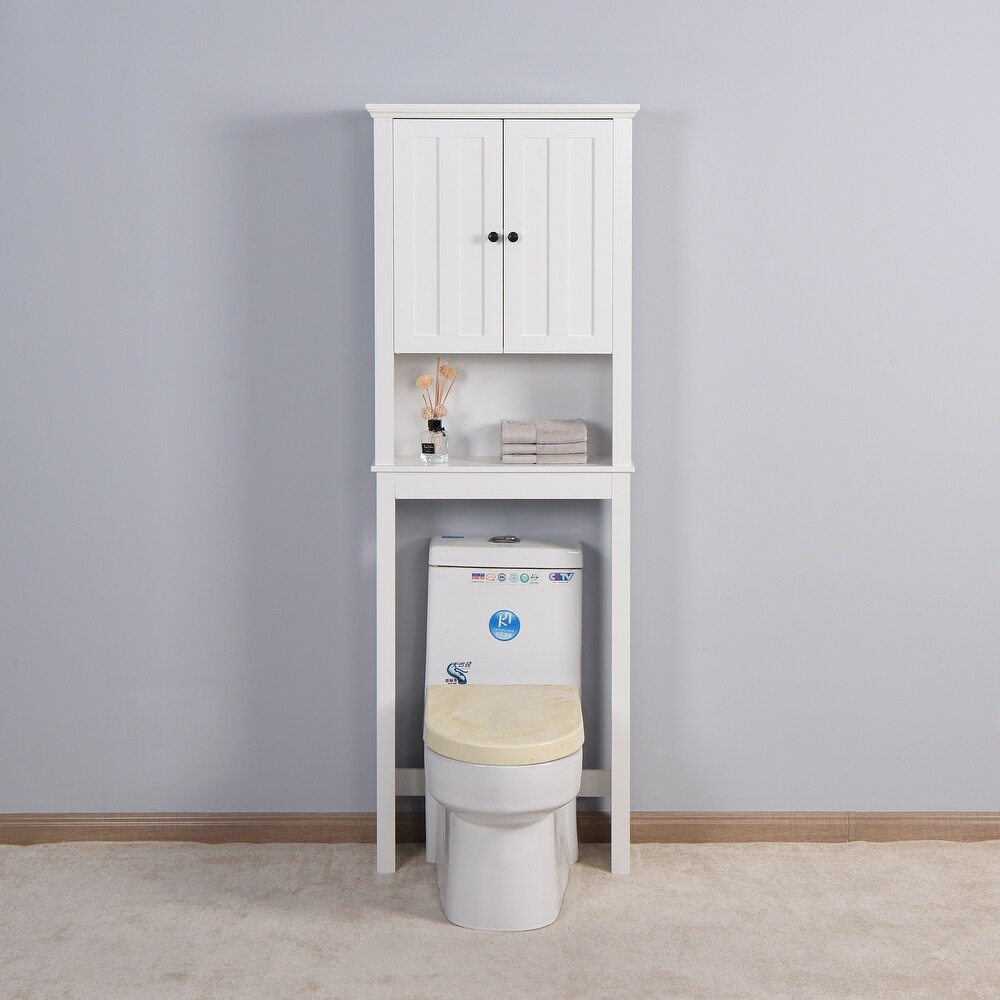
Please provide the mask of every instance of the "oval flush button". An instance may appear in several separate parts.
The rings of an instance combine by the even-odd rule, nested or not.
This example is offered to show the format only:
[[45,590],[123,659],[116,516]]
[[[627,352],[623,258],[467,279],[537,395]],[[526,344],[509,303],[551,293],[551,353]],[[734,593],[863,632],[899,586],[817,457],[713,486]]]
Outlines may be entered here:
[[516,544],[520,542],[520,538],[513,535],[505,535],[503,536],[494,536],[489,539],[490,543],[509,544]]

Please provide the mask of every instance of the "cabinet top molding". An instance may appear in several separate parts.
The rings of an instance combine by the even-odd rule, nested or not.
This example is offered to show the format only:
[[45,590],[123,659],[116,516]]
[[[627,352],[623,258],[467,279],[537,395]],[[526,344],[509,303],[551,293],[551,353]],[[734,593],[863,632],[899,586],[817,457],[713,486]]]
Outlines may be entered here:
[[366,109],[373,118],[510,118],[566,119],[571,118],[633,118],[640,108],[637,104],[367,104]]

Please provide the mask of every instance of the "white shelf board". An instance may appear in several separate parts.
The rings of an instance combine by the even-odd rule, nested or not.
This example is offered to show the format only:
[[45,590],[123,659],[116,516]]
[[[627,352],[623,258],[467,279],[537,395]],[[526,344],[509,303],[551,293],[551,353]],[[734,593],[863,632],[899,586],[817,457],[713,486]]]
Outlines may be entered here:
[[566,466],[550,465],[503,465],[498,458],[476,457],[452,458],[448,463],[436,466],[424,466],[418,457],[397,456],[393,465],[376,465],[372,467],[379,480],[390,483],[392,494],[396,500],[445,500],[450,499],[545,500],[610,500],[614,494],[614,480],[629,477],[634,470],[632,466],[613,466],[609,458],[595,459],[585,465]]
[[418,456],[406,456],[396,455],[392,465],[372,465],[372,471],[378,473],[437,475],[468,473],[480,473],[513,475],[517,476],[546,474],[569,475],[588,475],[613,473],[631,473],[635,471],[634,465],[613,465],[610,457],[590,457],[585,465],[543,465],[503,464],[498,457],[450,457],[448,462],[437,465],[425,465]]

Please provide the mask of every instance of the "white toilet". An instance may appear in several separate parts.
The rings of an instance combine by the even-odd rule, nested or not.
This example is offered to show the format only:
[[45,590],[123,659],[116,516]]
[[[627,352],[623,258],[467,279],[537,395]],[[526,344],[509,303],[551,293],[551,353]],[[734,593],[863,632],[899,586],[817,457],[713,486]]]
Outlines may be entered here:
[[579,543],[528,542],[507,535],[488,538],[440,536],[430,542],[424,718],[427,860],[436,863],[442,908],[449,921],[465,927],[494,930],[526,930],[545,926],[558,918],[571,864],[577,860],[576,801],[582,774],[583,721],[581,708],[582,552]]

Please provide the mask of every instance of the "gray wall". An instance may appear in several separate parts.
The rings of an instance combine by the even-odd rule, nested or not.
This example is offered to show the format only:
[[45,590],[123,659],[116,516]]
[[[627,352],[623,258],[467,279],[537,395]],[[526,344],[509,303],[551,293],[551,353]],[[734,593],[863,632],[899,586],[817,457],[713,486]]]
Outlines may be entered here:
[[[0,810],[360,810],[374,808],[373,617],[371,126],[365,101],[641,101],[635,136],[634,807],[641,809],[997,809],[1000,738],[1000,243],[1000,139],[996,125],[1000,12],[990,3],[502,3],[9,3],[0,10]],[[432,527],[479,517],[449,507],[406,513],[401,561],[419,582],[419,538]],[[519,510],[518,526],[600,537],[601,521],[585,504],[556,525],[544,510]],[[418,643],[420,594],[400,601]],[[409,704],[400,731],[416,741]]]

